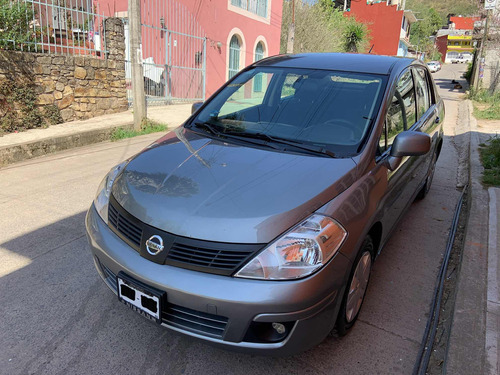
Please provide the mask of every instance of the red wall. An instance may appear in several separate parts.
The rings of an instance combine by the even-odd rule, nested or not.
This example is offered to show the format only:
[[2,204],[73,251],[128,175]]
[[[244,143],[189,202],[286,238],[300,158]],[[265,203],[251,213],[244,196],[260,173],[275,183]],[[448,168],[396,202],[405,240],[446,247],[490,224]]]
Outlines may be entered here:
[[350,12],[345,12],[344,14],[355,18],[356,20],[366,24],[370,32],[370,40],[369,49],[373,44],[372,54],[383,55],[397,55],[404,11],[398,11],[396,5],[387,6],[385,2],[367,5],[366,0],[352,0],[351,5]]
[[[257,39],[264,39],[266,47],[264,57],[279,54],[282,11],[282,0],[269,0],[270,24],[256,20],[228,9],[229,0],[178,0],[179,3],[184,4],[202,28],[207,38],[206,55],[206,98],[214,93],[227,79],[227,56],[231,30],[238,28],[241,32],[244,43],[243,49],[244,63],[240,61],[240,69],[254,62],[254,51]],[[127,0],[98,0],[100,10],[109,16],[127,10]]]
[[448,35],[444,35],[436,38],[435,45],[438,50],[442,55],[441,61],[444,62],[446,57],[447,51]]

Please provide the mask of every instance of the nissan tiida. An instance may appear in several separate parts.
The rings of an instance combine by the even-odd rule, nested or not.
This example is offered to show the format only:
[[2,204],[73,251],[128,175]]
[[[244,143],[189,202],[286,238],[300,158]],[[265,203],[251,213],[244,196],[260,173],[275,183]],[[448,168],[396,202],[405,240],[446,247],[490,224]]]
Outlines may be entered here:
[[159,139],[141,152],[112,168],[101,184],[86,219],[88,238],[97,270],[106,284],[124,304],[162,326],[228,348],[249,352],[288,355],[305,350],[319,343],[333,330],[345,335],[358,318],[368,284],[372,265],[398,221],[415,198],[424,198],[429,191],[443,142],[442,129],[444,107],[428,69],[423,63],[411,59],[355,54],[300,54],[277,56],[261,60],[244,69],[205,102],[193,105],[193,114],[182,126]]

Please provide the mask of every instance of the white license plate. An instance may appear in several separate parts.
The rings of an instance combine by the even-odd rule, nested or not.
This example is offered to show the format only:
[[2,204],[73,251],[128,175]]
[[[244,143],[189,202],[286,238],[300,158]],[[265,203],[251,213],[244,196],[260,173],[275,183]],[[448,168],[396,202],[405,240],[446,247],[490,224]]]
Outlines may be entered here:
[[119,300],[131,308],[145,317],[158,323],[161,323],[161,296],[156,291],[124,278],[121,274],[117,277],[118,295]]

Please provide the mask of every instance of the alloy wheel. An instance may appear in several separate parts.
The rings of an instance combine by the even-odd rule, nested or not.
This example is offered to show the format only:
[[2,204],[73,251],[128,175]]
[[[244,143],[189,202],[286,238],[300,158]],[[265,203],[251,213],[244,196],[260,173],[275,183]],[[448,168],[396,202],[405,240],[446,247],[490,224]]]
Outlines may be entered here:
[[349,322],[353,321],[357,315],[359,311],[364,298],[365,292],[368,284],[371,268],[371,254],[367,251],[365,251],[359,260],[354,273],[349,289],[346,306],[346,321]]

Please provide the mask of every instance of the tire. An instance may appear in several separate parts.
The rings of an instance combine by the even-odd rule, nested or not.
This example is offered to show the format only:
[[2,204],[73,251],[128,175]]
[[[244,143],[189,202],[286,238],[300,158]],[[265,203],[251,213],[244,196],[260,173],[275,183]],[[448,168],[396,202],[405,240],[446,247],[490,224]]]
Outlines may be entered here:
[[371,237],[367,235],[354,263],[346,288],[335,326],[335,333],[339,336],[345,336],[353,326],[357,319],[362,306],[368,285],[371,271],[372,262],[374,251],[374,245]]
[[417,200],[421,200],[423,199],[427,196],[432,184],[433,178],[434,176],[437,159],[437,155],[438,154],[434,153],[430,168],[430,170],[425,182],[421,189],[418,193],[416,197]]

